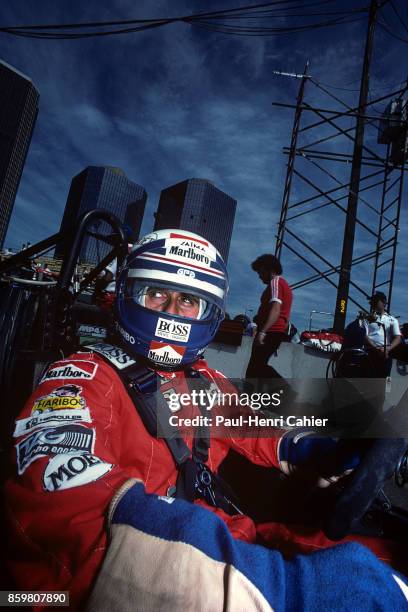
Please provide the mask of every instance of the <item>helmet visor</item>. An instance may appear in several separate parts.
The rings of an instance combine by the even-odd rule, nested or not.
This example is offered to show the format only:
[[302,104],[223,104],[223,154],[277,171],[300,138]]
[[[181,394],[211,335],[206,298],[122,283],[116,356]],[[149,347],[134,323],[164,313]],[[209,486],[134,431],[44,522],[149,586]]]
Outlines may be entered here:
[[169,287],[156,285],[149,285],[133,280],[127,283],[126,292],[126,299],[131,298],[140,305],[150,310],[161,312],[166,312],[169,314],[187,319],[194,319],[198,320],[206,318],[211,304],[193,292],[186,290],[174,289]]

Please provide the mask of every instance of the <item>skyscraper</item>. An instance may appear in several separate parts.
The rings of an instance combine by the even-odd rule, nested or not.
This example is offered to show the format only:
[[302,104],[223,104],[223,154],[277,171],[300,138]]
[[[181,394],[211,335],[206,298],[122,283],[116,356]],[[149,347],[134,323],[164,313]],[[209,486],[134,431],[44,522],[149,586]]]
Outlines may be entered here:
[[[128,179],[123,171],[119,168],[100,166],[89,166],[73,178],[71,184],[60,229],[61,235],[66,236],[76,221],[83,213],[96,208],[103,208],[114,214],[127,226],[129,233],[129,242],[135,241],[139,235],[147,197],[146,191],[143,187]],[[102,259],[110,249],[110,246],[91,237],[85,237],[80,254],[80,261],[92,263],[96,263]],[[99,227],[94,227],[93,231],[97,233],[109,233],[108,225],[102,222]],[[62,257],[66,246],[62,243],[56,247],[55,256]]]
[[2,247],[9,223],[29,146],[38,112],[38,106],[39,94],[29,78],[0,59],[0,248]]
[[201,235],[214,244],[226,262],[228,258],[237,202],[206,179],[199,179],[191,178],[162,190],[158,207],[155,217],[154,231],[162,229],[177,228],[192,231]]

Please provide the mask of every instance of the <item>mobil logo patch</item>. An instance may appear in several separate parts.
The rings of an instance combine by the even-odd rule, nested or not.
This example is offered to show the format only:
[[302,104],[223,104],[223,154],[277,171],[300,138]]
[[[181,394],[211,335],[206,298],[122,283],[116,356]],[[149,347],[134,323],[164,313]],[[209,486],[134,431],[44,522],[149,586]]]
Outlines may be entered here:
[[48,455],[68,453],[76,451],[89,452],[93,451],[95,435],[95,430],[81,425],[74,424],[57,427],[41,429],[31,434],[16,445],[18,473],[21,475],[31,463],[41,457]]
[[187,342],[189,338],[191,329],[191,324],[179,321],[171,320],[159,317],[156,327],[155,334],[156,336],[164,338],[171,340],[182,342]]
[[49,460],[43,475],[43,485],[45,490],[51,492],[67,489],[87,484],[97,480],[107,473],[112,469],[113,465],[104,461],[95,455],[88,453],[71,453],[57,456]]
[[24,419],[17,420],[15,423],[14,437],[19,437],[29,433],[37,429],[48,427],[55,427],[72,423],[83,422],[91,422],[91,418],[89,408],[83,408],[78,410],[66,409],[36,414]]
[[40,381],[42,383],[51,380],[61,379],[82,380],[89,380],[93,379],[96,373],[98,366],[97,364],[90,361],[82,360],[72,360],[68,361],[55,362],[47,371]]
[[152,341],[149,348],[148,358],[158,364],[169,365],[177,365],[182,361],[186,348],[184,347],[166,344],[160,342]]

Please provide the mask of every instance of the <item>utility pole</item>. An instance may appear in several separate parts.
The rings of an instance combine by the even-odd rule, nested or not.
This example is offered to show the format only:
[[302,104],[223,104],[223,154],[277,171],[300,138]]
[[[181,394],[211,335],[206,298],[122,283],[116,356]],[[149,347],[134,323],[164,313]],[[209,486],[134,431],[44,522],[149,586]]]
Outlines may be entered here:
[[353,155],[348,201],[341,262],[333,327],[335,332],[340,333],[344,332],[347,311],[349,288],[353,253],[359,189],[364,135],[364,116],[367,103],[369,87],[369,75],[373,46],[375,26],[378,7],[378,0],[371,0],[361,81]]
[[289,154],[287,168],[281,212],[276,239],[275,256],[280,258],[282,248],[284,239],[285,230],[285,226],[289,203],[295,161],[297,149],[298,132],[301,118],[304,93],[305,84],[309,77],[307,73],[309,65],[309,61],[307,61],[305,66],[303,75],[292,74],[275,71],[275,74],[280,74],[285,76],[289,76],[297,78],[301,78],[301,81],[298,93],[293,127]]

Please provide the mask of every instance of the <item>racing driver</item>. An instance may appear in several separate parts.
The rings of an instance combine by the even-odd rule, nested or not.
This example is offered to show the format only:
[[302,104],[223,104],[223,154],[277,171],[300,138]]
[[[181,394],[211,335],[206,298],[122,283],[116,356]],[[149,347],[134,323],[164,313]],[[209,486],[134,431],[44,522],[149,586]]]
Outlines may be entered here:
[[[314,457],[322,464],[336,441],[276,429],[270,438],[211,439],[200,431],[197,436],[163,435],[170,410],[165,398],[175,393],[190,392],[193,386],[218,387],[229,384],[222,374],[211,369],[202,356],[224,317],[228,280],[224,262],[215,247],[202,237],[184,230],[162,230],[145,236],[134,246],[117,278],[116,316],[118,335],[115,344],[95,344],[49,366],[15,423],[11,475],[6,484],[7,567],[15,589],[31,591],[69,591],[70,609],[115,610],[268,610],[403,609],[407,604],[405,579],[360,544],[349,543],[315,552],[331,544],[320,532],[310,538],[298,536],[297,551],[303,554],[287,562],[278,550],[281,542],[296,538],[294,532],[279,524],[257,525],[241,512],[216,472],[231,447],[256,464],[280,469],[287,473]],[[336,468],[336,477],[357,465],[355,457]],[[268,547],[255,544],[261,535]]]

